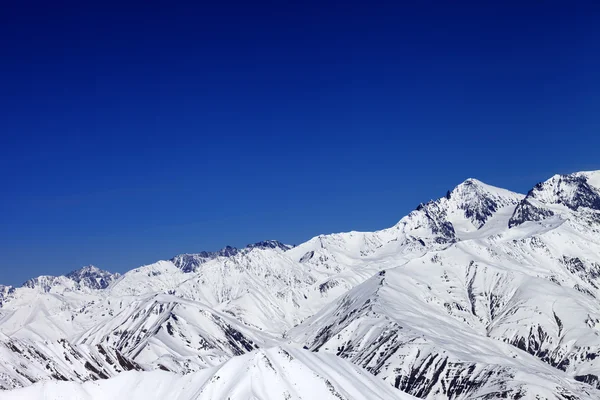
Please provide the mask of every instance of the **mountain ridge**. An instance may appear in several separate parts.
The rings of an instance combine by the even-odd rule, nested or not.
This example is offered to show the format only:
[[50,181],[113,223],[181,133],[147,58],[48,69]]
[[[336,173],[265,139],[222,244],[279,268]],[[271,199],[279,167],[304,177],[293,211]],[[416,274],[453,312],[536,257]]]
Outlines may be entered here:
[[[285,251],[297,246],[285,244],[275,239],[270,239],[249,244],[242,248],[238,248],[228,245],[219,250],[213,251],[202,251],[195,253],[181,253],[168,260],[180,265],[182,269],[186,269],[193,270],[186,267],[185,261],[176,259],[188,256],[196,257],[199,259],[206,259],[200,263],[219,257],[230,257],[241,251],[257,248],[261,249],[270,248],[279,248]],[[523,196],[514,192],[489,185],[475,178],[468,178],[446,194],[448,196],[462,186],[480,186],[511,193],[518,196]],[[43,275],[29,279],[21,286],[25,285],[29,282],[34,282],[37,278],[48,277],[56,278],[61,277],[68,277],[72,274],[90,267],[95,268],[102,272],[115,275],[123,275],[120,273],[112,273],[108,271],[102,270],[91,264],[58,276],[50,275]],[[415,210],[418,210],[428,204],[440,201],[442,198],[419,204]],[[0,284],[0,286],[16,288],[20,286],[6,286]],[[317,235],[310,240],[326,235]]]
[[[177,374],[196,373],[281,344],[303,347],[353,364],[398,390],[423,399],[490,399],[496,396],[512,399],[591,399],[600,397],[600,281],[600,212],[596,199],[600,192],[600,170],[553,176],[524,195],[491,186],[470,177],[438,199],[423,203],[393,226],[375,232],[348,232],[317,236],[294,247],[271,239],[237,249],[229,246],[219,251],[185,254],[134,269],[120,276],[89,266],[60,277],[41,277],[33,284],[18,288],[0,286],[0,358],[10,365],[27,366],[0,371],[0,388],[10,389],[57,377],[44,370],[45,362],[69,380],[77,382],[117,376],[127,370],[167,370]],[[54,360],[56,348],[68,347],[73,361]]]

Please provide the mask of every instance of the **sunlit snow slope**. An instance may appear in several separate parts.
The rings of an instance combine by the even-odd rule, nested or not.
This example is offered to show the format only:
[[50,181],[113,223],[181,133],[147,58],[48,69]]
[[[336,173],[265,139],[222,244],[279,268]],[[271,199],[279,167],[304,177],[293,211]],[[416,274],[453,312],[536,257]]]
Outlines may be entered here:
[[179,375],[163,371],[145,372],[128,372],[112,379],[81,384],[70,382],[46,382],[10,392],[0,393],[0,399],[7,400],[44,399],[48,400],[71,399],[101,399],[112,400],[120,398],[145,400],[149,399],[204,400],[226,399],[231,400],[264,399],[262,400],[305,399],[338,400],[343,399],[370,400],[409,400],[413,397],[396,390],[379,379],[351,364],[335,357],[287,347],[275,347],[232,358],[218,367],[211,368],[187,375]]

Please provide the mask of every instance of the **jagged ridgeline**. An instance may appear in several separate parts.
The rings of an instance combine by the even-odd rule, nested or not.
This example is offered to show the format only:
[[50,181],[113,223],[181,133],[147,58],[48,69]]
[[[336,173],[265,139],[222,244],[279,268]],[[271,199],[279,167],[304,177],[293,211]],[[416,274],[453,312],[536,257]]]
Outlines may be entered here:
[[491,186],[470,178],[437,200],[423,203],[392,227],[374,232],[352,232],[318,236],[295,247],[271,239],[241,248],[226,247],[219,251],[184,254],[118,275],[90,266],[60,277],[44,276],[29,280],[21,287],[0,286],[0,389],[0,398],[58,398],[66,396],[96,399],[127,392],[131,398],[172,398],[351,399],[600,399],[600,171],[557,175],[535,186],[525,195]]

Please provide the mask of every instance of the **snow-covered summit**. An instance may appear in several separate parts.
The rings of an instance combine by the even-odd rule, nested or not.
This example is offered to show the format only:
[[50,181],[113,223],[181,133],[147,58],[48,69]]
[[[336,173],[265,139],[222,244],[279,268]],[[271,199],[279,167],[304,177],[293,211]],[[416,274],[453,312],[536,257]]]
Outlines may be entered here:
[[470,178],[457,186],[444,197],[421,204],[407,216],[401,219],[397,225],[407,236],[419,238],[426,244],[429,237],[431,244],[444,245],[453,243],[460,239],[462,234],[477,231],[499,210],[508,207],[514,207],[526,196],[486,184],[476,179]]
[[488,185],[478,180],[470,178],[459,185],[447,196],[447,205],[450,213],[462,211],[465,218],[472,223],[474,227],[481,228],[492,215],[501,208],[517,204],[523,197],[522,195],[503,189]]

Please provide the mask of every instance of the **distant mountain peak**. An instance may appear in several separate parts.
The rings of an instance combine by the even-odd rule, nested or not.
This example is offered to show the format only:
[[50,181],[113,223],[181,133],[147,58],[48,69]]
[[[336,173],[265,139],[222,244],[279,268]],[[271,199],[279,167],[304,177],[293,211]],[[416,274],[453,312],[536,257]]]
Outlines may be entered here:
[[80,288],[86,288],[96,290],[106,289],[111,283],[119,278],[120,274],[116,273],[114,274],[100,269],[92,265],[89,265],[73,271],[65,275],[57,276],[41,276],[30,279],[23,284],[24,287],[32,289],[39,288],[45,292],[50,292],[53,287],[61,286],[70,287],[74,284]]
[[76,282],[92,289],[105,289],[114,281],[120,277],[120,274],[116,273],[114,274],[104,270],[102,270],[92,265],[89,265],[73,271],[64,276]]

